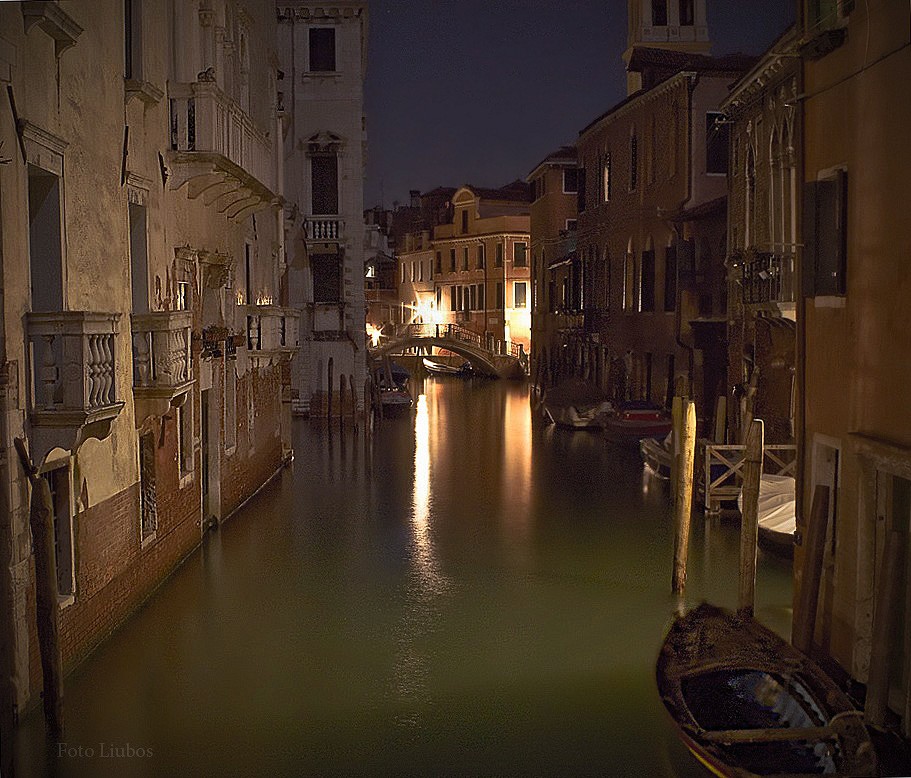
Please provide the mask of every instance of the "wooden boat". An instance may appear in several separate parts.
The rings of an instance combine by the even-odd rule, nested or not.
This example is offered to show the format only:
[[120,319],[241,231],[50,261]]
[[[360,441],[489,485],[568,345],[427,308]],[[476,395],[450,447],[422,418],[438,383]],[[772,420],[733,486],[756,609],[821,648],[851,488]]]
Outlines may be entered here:
[[646,438],[664,439],[672,429],[672,421],[670,416],[665,410],[654,404],[642,401],[626,402],[618,408],[616,413],[607,419],[605,423],[605,432],[608,438],[615,442],[627,444],[636,444],[640,440]]
[[394,361],[387,365],[382,365],[376,371],[376,378],[379,390],[379,397],[384,417],[392,417],[405,414],[412,408],[414,403],[408,388],[410,373],[403,367]]
[[[758,509],[759,539],[766,549],[792,557],[796,530],[796,512],[795,481],[794,477],[768,474],[763,473],[760,480]],[[738,509],[742,510],[742,492],[738,497]]]
[[664,479],[670,479],[673,455],[672,437],[673,433],[669,432],[663,440],[658,440],[650,437],[644,438],[639,441],[641,456],[645,465],[657,476]]
[[875,749],[863,722],[863,715],[816,664],[753,618],[741,617],[705,603],[673,622],[659,656],[656,669],[658,691],[682,739],[697,759],[716,775],[743,778],[756,775],[803,776],[815,775],[870,776],[879,775]]
[[472,374],[473,370],[471,363],[466,361],[457,366],[435,361],[424,357],[422,361],[425,368],[429,373],[438,375],[469,376]]

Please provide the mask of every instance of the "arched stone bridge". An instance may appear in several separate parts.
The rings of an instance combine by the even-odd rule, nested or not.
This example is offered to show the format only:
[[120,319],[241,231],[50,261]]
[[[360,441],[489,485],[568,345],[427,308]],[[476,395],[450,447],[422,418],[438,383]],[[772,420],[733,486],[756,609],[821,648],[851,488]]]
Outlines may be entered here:
[[483,335],[456,324],[410,324],[400,329],[395,338],[369,351],[375,359],[411,348],[434,346],[448,350],[465,358],[478,373],[503,378],[521,378],[526,375],[527,357],[522,346],[503,342]]

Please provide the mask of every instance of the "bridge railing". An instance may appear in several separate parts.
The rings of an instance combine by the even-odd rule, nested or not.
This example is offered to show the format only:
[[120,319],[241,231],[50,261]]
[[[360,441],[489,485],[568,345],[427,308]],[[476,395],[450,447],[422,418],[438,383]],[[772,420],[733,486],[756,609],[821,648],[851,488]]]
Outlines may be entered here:
[[490,333],[480,333],[455,323],[438,324],[430,323],[411,323],[398,328],[397,337],[401,338],[414,337],[449,339],[458,341],[468,344],[481,351],[498,356],[510,356],[518,360],[521,365],[527,368],[528,356],[522,344],[508,343],[496,338]]

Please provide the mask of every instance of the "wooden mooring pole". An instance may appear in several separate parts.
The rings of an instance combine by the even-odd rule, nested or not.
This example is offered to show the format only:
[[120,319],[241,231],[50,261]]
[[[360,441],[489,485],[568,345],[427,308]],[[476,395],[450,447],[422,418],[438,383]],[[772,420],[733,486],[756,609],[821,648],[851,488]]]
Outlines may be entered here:
[[56,559],[55,561],[52,498],[47,480],[39,475],[32,463],[21,438],[14,438],[14,444],[23,469],[31,485],[30,514],[29,518],[32,537],[35,568],[36,600],[36,622],[43,679],[43,706],[48,737],[51,742],[59,742],[63,734],[63,676],[61,647],[59,637]]
[[792,640],[793,646],[809,656],[815,631],[817,611],[823,564],[828,521],[829,497],[829,487],[824,485],[816,485],[807,530],[807,535],[797,600],[797,611],[795,615]]
[[684,412],[681,439],[681,451],[676,481],[674,485],[675,495],[674,503],[676,532],[675,537],[674,563],[672,585],[673,594],[682,595],[685,589],[689,536],[690,532],[696,435],[696,412],[694,402],[689,401]]
[[741,538],[739,584],[738,613],[744,616],[753,616],[755,600],[758,532],[758,512],[759,490],[762,470],[764,441],[764,425],[762,420],[753,419],[750,425],[746,441],[742,496]]

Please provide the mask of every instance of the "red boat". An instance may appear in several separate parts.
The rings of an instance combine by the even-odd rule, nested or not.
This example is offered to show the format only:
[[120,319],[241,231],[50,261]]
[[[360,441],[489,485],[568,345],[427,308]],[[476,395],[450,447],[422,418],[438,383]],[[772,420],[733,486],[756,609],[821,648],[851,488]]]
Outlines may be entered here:
[[607,418],[604,425],[605,432],[608,438],[615,442],[633,445],[637,445],[640,440],[644,438],[664,439],[672,429],[672,421],[670,415],[662,408],[654,404],[643,401],[634,401],[625,403],[619,407],[616,413]]

